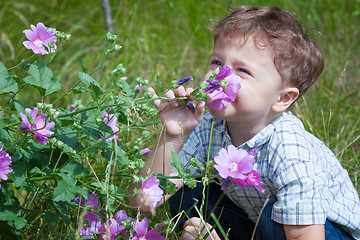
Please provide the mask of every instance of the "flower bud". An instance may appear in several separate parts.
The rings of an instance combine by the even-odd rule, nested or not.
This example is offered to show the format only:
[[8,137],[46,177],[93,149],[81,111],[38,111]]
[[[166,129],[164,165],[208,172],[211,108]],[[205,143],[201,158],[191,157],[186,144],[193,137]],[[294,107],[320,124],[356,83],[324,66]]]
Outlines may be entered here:
[[58,148],[62,148],[64,143],[61,141],[59,139],[56,143],[56,145]]
[[48,45],[49,48],[55,48],[56,47],[55,43],[51,42],[49,42]]
[[115,44],[117,45],[114,45],[113,49],[116,51],[119,51],[122,47],[122,46]]
[[151,93],[148,92],[144,93],[145,100],[146,99],[150,99],[152,97]]
[[106,34],[106,40],[110,43],[116,42],[115,41],[117,38],[117,36],[109,32]]
[[71,36],[70,34],[65,34],[65,40],[68,41],[70,40]]

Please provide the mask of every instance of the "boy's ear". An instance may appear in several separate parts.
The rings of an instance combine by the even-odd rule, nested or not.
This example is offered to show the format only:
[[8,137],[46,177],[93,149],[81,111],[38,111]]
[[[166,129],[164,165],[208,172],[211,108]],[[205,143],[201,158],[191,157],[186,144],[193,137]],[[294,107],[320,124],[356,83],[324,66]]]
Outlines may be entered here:
[[282,112],[287,110],[291,105],[298,97],[299,95],[299,91],[297,88],[293,87],[288,87],[290,88],[283,89],[281,94],[280,94],[279,98],[272,106],[272,110],[275,112]]

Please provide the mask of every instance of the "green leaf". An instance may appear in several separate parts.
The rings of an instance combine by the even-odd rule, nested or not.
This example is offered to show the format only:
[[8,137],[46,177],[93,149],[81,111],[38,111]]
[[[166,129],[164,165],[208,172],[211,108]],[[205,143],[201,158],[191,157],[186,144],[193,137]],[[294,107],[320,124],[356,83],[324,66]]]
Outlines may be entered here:
[[159,75],[157,75],[156,78],[159,89],[160,92],[164,92],[163,85],[162,81]]
[[173,162],[170,164],[173,166],[180,172],[182,168],[183,168],[181,159],[180,158],[175,152],[171,152],[171,154]]
[[5,212],[0,212],[0,220],[5,221],[10,221],[14,222],[15,227],[16,229],[20,229],[24,227],[27,221],[22,217],[20,217],[15,213],[11,211],[7,210],[3,211]]
[[9,76],[7,68],[6,68],[2,62],[0,62],[0,94],[13,92],[14,93],[18,91],[18,85],[14,79]]
[[77,58],[80,64],[82,71],[85,72],[88,70],[88,67],[87,67],[85,62],[84,62],[82,58],[79,57]]
[[90,92],[90,90],[86,88],[79,86],[75,86],[77,87],[74,87],[72,91],[74,95],[75,94],[82,94],[80,93]]
[[65,180],[61,180],[58,182],[58,186],[54,189],[53,196],[53,201],[57,202],[61,201],[68,202],[75,198],[76,194],[82,189],[78,186],[72,186],[67,184]]
[[71,223],[71,219],[70,204],[68,203],[63,202],[59,202],[53,201],[53,202],[55,206],[59,211],[65,223],[65,224],[69,225]]
[[96,97],[101,96],[99,95],[103,94],[103,91],[99,83],[93,78],[89,75],[84,72],[78,72],[78,75],[81,81],[88,87],[89,87]]
[[26,163],[21,162],[17,162],[12,165],[13,171],[11,174],[11,176],[14,182],[15,187],[17,188],[21,186],[22,186],[25,181],[26,177],[26,172],[27,168]]
[[129,96],[133,96],[135,93],[135,92],[126,81],[117,81],[116,83],[119,88],[127,95]]
[[47,96],[51,94],[52,93],[57,92],[61,90],[61,86],[59,82],[56,78],[53,77],[53,74],[51,70],[44,63],[40,61],[37,61],[30,65],[29,70],[30,76],[28,76],[23,79],[26,83],[35,87],[38,89],[42,96]]
[[40,217],[45,220],[48,224],[55,226],[56,226],[58,222],[57,218],[55,214],[48,211],[46,211],[45,214],[44,214]]
[[46,84],[42,86],[44,87],[42,88],[45,88],[45,92],[44,96],[47,96],[51,94],[56,92],[60,92],[61,88],[60,82],[55,78],[54,77],[49,81],[44,83]]
[[68,173],[72,175],[70,176],[82,176],[89,173],[88,172],[85,168],[84,168],[82,164],[79,163],[74,160],[70,160],[70,162],[65,165],[61,170],[61,172]]

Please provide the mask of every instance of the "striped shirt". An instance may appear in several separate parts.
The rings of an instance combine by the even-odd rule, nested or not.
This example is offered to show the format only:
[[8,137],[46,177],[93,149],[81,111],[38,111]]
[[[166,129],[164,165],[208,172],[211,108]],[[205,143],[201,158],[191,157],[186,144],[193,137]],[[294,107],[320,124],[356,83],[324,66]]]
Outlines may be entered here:
[[[249,151],[255,148],[259,150],[254,167],[261,175],[265,195],[260,192],[252,186],[247,186],[245,190],[233,184],[224,190],[226,195],[237,205],[245,210],[251,220],[255,222],[267,197],[275,201],[272,212],[272,219],[280,224],[298,225],[324,224],[327,219],[340,225],[357,239],[360,239],[360,202],[359,197],[346,171],[341,165],[329,148],[314,136],[305,130],[302,122],[289,111],[283,113],[251,139],[237,147]],[[208,158],[209,143],[212,125],[214,122],[214,128],[211,147],[211,154],[210,159],[218,155],[221,148],[225,148],[232,143],[226,129],[225,121],[215,118],[208,113],[204,117],[202,121],[190,135],[179,153],[180,158],[184,161],[184,166],[189,168],[193,174],[201,174],[200,169],[190,164],[189,159],[196,158],[204,164]],[[178,173],[174,167],[173,172]]]

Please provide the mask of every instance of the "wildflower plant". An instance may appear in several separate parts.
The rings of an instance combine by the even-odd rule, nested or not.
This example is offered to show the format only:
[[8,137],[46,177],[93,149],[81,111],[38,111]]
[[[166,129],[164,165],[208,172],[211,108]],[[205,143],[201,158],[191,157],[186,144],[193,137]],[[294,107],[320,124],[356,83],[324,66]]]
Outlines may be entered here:
[[[79,58],[79,70],[75,75],[77,79],[74,85],[65,90],[50,67],[60,47],[61,42],[70,40],[70,35],[52,28],[48,28],[41,22],[24,31],[24,46],[32,51],[33,55],[14,66],[6,66],[6,63],[0,62],[0,94],[2,100],[0,104],[0,224],[1,229],[9,229],[3,237],[16,239],[25,234],[30,237],[41,229],[47,237],[50,235],[63,238],[89,238],[130,239],[136,235],[133,224],[134,220],[138,213],[127,206],[127,198],[133,194],[129,187],[140,168],[144,166],[145,155],[149,152],[148,147],[150,135],[147,126],[153,125],[152,117],[157,114],[149,99],[142,96],[143,92],[137,92],[132,82],[136,82],[139,86],[146,87],[150,82],[142,77],[137,77],[128,82],[131,78],[126,76],[127,71],[122,62],[108,74],[108,82],[102,86],[94,77],[94,73],[100,70],[106,61],[108,54],[121,54],[121,47],[117,41],[116,35],[109,33],[105,36],[104,57],[96,69],[88,69],[86,62]],[[35,89],[32,99],[25,102],[20,99],[25,87]],[[155,180],[158,184],[154,192],[159,199],[164,191],[159,186],[159,180]],[[149,232],[152,225],[148,224]],[[144,124],[145,119],[150,123]],[[68,226],[64,228],[56,226]]]
[[[4,236],[16,239],[23,235],[32,236],[41,231],[47,232],[41,237],[121,239],[166,239],[175,239],[177,233],[169,232],[171,221],[163,213],[151,218],[141,217],[138,212],[128,207],[128,199],[141,191],[154,209],[164,195],[173,193],[178,189],[163,175],[137,176],[139,169],[145,166],[144,160],[150,152],[150,131],[154,125],[159,123],[156,117],[158,113],[151,103],[151,96],[143,90],[148,86],[149,80],[139,77],[132,78],[122,63],[108,73],[106,84],[100,84],[93,75],[103,67],[108,54],[121,54],[122,47],[118,44],[116,35],[109,33],[105,35],[104,56],[100,64],[94,69],[89,69],[83,59],[79,58],[79,70],[76,74],[76,84],[65,90],[50,68],[60,47],[61,41],[70,41],[70,35],[39,23],[24,31],[24,46],[33,51],[34,55],[22,61],[18,65],[7,67],[5,63],[0,62],[0,157],[0,229],[8,229]],[[231,147],[227,150],[221,150],[219,156],[212,159],[204,166],[196,159],[191,159],[191,164],[203,170],[202,183],[207,184],[219,177],[223,178],[223,186],[230,182],[243,187],[251,185],[262,191],[260,177],[253,169],[256,152],[236,151]],[[208,108],[218,111],[235,100],[237,91],[241,88],[241,80],[229,67],[215,70],[213,75],[191,94],[191,99],[178,99],[191,111],[195,110],[193,102],[199,100],[206,100]],[[187,185],[194,187],[197,182],[189,169],[183,167],[181,159],[174,152],[172,165],[179,171],[179,178],[184,179]],[[23,102],[20,97],[26,87],[36,89],[32,101]],[[177,87],[193,80],[192,76],[188,76],[172,83],[172,87]],[[219,173],[213,173],[214,167]],[[157,81],[162,83],[158,76]],[[234,156],[239,153],[241,157]]]

